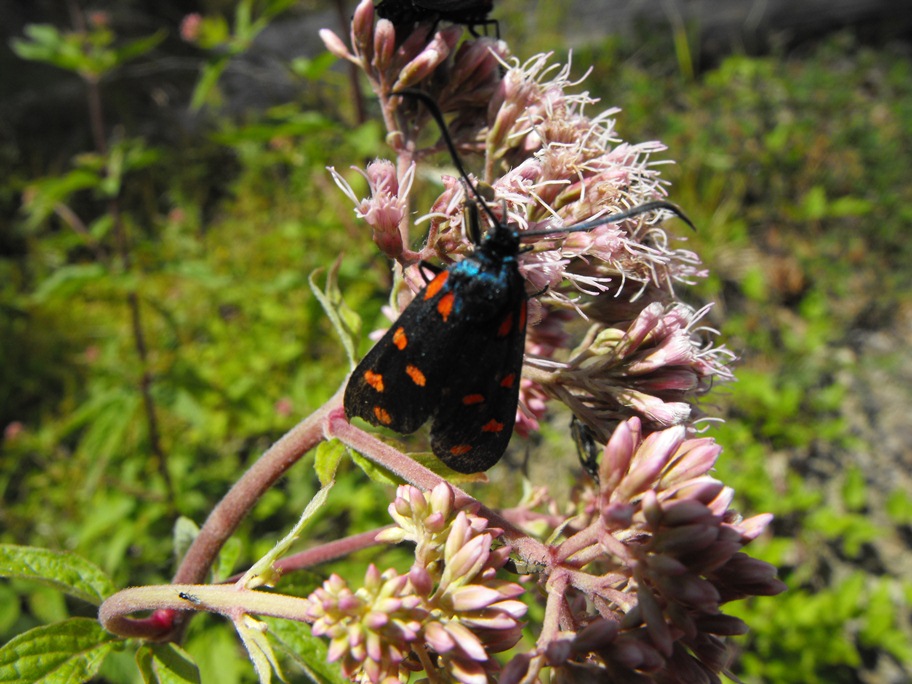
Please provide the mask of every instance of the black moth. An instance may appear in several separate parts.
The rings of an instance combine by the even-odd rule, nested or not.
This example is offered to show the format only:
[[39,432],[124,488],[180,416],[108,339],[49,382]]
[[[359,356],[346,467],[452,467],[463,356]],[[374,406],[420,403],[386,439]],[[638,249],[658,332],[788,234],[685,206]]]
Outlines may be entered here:
[[413,96],[424,102],[440,127],[462,177],[493,224],[484,239],[475,238],[477,246],[473,254],[441,271],[410,303],[380,341],[366,355],[352,373],[344,394],[344,408],[349,419],[356,417],[409,435],[431,419],[431,446],[435,455],[453,470],[463,473],[483,472],[493,466],[503,455],[514,428],[526,333],[527,292],[518,267],[521,237],[538,237],[589,230],[597,226],[664,209],[691,223],[673,203],[656,200],[592,222],[561,229],[518,233],[511,227],[498,221],[472,185],[446,133],[445,123],[436,103],[423,92],[407,90],[396,94]]
[[466,25],[472,29],[476,26],[497,23],[488,19],[488,15],[493,9],[493,0],[383,0],[374,6],[378,16],[390,20],[397,29],[397,34],[421,22],[435,23],[442,21]]

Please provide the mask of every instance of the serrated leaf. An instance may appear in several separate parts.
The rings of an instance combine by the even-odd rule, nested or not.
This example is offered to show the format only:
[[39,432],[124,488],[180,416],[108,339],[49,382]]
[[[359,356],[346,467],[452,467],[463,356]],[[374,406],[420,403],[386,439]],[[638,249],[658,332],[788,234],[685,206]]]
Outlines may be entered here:
[[188,653],[175,644],[146,644],[139,649],[136,655],[136,662],[145,683],[150,684],[200,684],[201,680],[199,670],[196,664]]
[[346,448],[342,443],[335,439],[322,442],[316,448],[314,469],[319,479],[321,486],[325,486],[334,480],[339,462],[346,452]]
[[74,684],[87,681],[97,673],[108,653],[121,643],[119,639],[105,631],[96,620],[88,618],[73,618],[62,622],[36,628],[15,637],[0,649],[0,684]]
[[309,624],[283,619],[267,618],[265,620],[269,627],[268,638],[274,645],[292,661],[302,668],[308,677],[317,684],[344,684],[350,680],[342,674],[339,664],[328,662],[328,644],[324,639],[313,636]]
[[85,559],[72,553],[55,551],[34,547],[11,545],[0,545],[0,575],[37,581],[51,586],[71,595],[93,604],[98,605],[115,590],[109,577],[99,568]]

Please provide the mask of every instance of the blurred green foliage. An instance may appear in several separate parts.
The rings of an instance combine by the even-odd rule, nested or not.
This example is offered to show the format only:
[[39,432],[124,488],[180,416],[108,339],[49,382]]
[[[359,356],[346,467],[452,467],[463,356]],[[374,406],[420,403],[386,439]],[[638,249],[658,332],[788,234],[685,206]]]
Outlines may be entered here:
[[[128,61],[144,58],[154,67],[161,33],[123,42],[105,25],[80,37],[35,25],[14,45],[19,56],[76,72],[110,99],[104,146],[77,150],[64,165],[43,150],[5,139],[0,158],[17,160],[0,190],[2,207],[11,207],[0,270],[0,419],[5,431],[0,458],[0,541],[77,551],[111,575],[119,586],[166,581],[173,570],[174,524],[180,514],[200,524],[216,500],[270,443],[333,394],[349,363],[307,280],[342,254],[339,277],[345,301],[372,329],[387,290],[388,272],[324,166],[346,167],[385,152],[377,122],[355,125],[348,82],[325,55],[289,65],[300,87],[296,101],[230,116],[217,86],[228,65],[288,3],[271,3],[256,16],[246,1],[231,18],[208,17],[202,26],[203,46],[212,49],[190,102],[199,110],[193,129],[150,138],[131,112],[118,112],[120,81],[104,79]],[[906,490],[874,491],[863,467],[835,467],[821,477],[818,462],[851,463],[853,453],[878,449],[848,427],[842,408],[852,391],[851,377],[864,364],[850,348],[853,330],[890,328],[912,289],[912,245],[905,234],[912,217],[912,58],[894,46],[865,47],[846,32],[797,55],[733,56],[694,76],[692,54],[679,33],[632,44],[616,40],[574,51],[574,64],[595,66],[587,87],[622,110],[618,129],[625,140],[660,139],[669,146],[671,195],[700,226],[690,243],[711,271],[699,294],[717,302],[711,320],[741,357],[737,383],[712,395],[729,420],[710,431],[727,449],[718,469],[746,513],[775,513],[774,536],[755,543],[750,550],[780,567],[789,593],[736,608],[751,628],[734,669],[747,681],[854,682],[872,652],[910,670],[909,581],[865,567],[870,545],[912,522],[912,500]],[[230,557],[239,568],[263,554],[288,529],[319,485],[307,462],[291,470],[240,529]],[[333,495],[311,532],[315,538],[333,538],[387,523],[385,492],[344,463]],[[94,611],[47,588],[18,580],[1,588],[0,603],[0,639],[37,625]],[[252,675],[229,628],[204,618],[193,621],[186,646],[205,672],[218,671],[220,682],[249,681]],[[150,449],[147,411],[139,387],[148,372],[164,463]],[[102,671],[110,681],[129,681],[127,654],[116,654]],[[128,301],[138,301],[148,353],[141,361]],[[357,577],[368,562],[360,557],[332,569]],[[527,49],[553,49],[543,33]],[[128,236],[127,259],[120,258],[119,229]]]

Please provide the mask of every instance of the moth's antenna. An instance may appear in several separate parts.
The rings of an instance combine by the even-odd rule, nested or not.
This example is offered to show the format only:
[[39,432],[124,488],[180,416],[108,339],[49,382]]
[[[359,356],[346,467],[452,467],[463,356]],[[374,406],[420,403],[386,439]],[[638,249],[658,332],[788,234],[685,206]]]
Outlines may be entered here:
[[403,89],[391,92],[390,95],[408,96],[420,100],[425,106],[440,128],[442,137],[457,169],[465,182],[470,188],[477,202],[494,225],[501,223],[487,204],[476,187],[470,180],[467,172],[462,163],[459,155],[450,135],[442,113],[436,101],[425,92],[409,88]]
[[696,227],[682,209],[672,202],[665,200],[657,200],[644,203],[623,211],[598,218],[591,221],[572,225],[564,228],[555,228],[533,231],[525,231],[520,233],[520,237],[540,237],[564,233],[581,232],[600,226],[634,217],[642,214],[664,209],[676,215],[696,232]]

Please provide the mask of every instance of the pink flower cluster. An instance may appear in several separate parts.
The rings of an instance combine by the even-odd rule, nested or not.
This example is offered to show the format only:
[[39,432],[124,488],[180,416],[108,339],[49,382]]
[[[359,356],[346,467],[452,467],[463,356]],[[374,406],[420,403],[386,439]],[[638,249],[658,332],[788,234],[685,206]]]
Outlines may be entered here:
[[408,573],[401,576],[391,569],[380,573],[371,565],[361,588],[353,591],[339,575],[333,575],[309,597],[308,618],[313,621],[313,634],[330,637],[329,660],[340,661],[346,676],[362,677],[371,682],[397,682],[410,671],[425,670],[431,677],[446,673],[464,684],[482,684],[500,667],[490,655],[509,649],[519,641],[526,605],[515,599],[524,592],[520,585],[497,578],[496,573],[509,558],[510,546],[491,547],[502,531],[488,526],[487,520],[464,510],[455,510],[453,490],[443,483],[427,494],[411,486],[402,486],[389,511],[398,525],[379,534],[378,539],[393,543],[407,541],[416,544],[415,561]]
[[617,427],[605,449],[599,468],[599,485],[582,496],[580,515],[565,528],[566,539],[555,547],[552,562],[544,571],[550,591],[545,626],[536,651],[513,660],[500,682],[515,681],[546,665],[562,671],[564,676],[589,677],[583,681],[603,681],[610,674],[618,681],[661,681],[665,682],[716,681],[728,663],[723,637],[745,633],[744,622],[720,612],[723,603],[753,595],[776,595],[785,589],[771,565],[748,557],[740,550],[762,532],[772,518],[764,514],[744,521],[730,507],[733,491],[708,475],[722,449],[711,439],[687,439],[684,427],[674,427],[643,437],[639,420],[634,417]]

